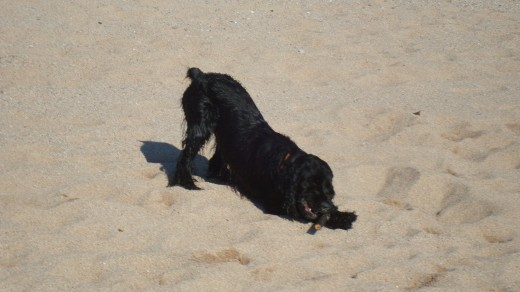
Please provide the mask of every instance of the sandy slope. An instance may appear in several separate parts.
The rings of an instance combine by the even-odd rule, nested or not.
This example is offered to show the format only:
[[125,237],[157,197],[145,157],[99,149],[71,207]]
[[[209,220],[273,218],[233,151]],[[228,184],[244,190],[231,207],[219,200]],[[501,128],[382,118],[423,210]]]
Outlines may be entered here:
[[[255,290],[326,290],[363,291],[408,289],[506,291],[520,291],[520,247],[518,227],[520,204],[520,4],[515,1],[455,1],[448,2],[338,1],[219,1],[212,5],[202,1],[0,1],[0,267],[0,291],[141,290]],[[360,217],[350,232],[325,230],[312,237],[304,233],[309,226],[267,215],[226,187],[204,181],[210,147],[196,161],[203,191],[193,192],[178,188],[166,188],[165,172],[171,174],[180,147],[182,113],[178,100],[188,83],[183,77],[188,66],[231,74],[245,85],[274,129],[291,136],[302,148],[327,160],[335,172],[336,203],[344,210],[355,210]]]

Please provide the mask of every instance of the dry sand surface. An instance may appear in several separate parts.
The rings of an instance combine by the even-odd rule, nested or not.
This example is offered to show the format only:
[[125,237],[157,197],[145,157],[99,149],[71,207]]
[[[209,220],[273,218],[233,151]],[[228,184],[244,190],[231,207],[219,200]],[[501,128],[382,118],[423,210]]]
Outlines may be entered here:
[[[516,1],[146,1],[77,0],[17,1],[2,0],[0,6],[0,291],[131,291],[135,290],[156,291],[381,291],[410,289],[476,291],[520,291],[520,3]],[[182,136],[180,98],[189,81],[184,78],[188,66],[230,74],[244,84],[273,128],[292,137],[302,148],[328,161],[335,174],[336,202],[342,210],[356,211],[359,217],[351,231],[321,229],[314,237],[305,233],[309,226],[266,214],[228,188],[205,180],[210,146],[196,160],[199,185],[205,189],[197,192],[165,187],[178,155]]]

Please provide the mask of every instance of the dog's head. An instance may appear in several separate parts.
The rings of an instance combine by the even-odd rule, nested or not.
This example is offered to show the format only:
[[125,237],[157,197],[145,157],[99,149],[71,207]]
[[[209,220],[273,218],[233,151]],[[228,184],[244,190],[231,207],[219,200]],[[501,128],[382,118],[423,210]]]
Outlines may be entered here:
[[313,155],[308,154],[294,161],[293,169],[294,191],[291,195],[291,202],[295,206],[289,206],[289,214],[296,219],[302,219],[310,221],[314,221],[323,214],[331,213],[337,210],[336,206],[333,204],[332,200],[335,194],[332,184],[333,173],[328,164],[319,158]]

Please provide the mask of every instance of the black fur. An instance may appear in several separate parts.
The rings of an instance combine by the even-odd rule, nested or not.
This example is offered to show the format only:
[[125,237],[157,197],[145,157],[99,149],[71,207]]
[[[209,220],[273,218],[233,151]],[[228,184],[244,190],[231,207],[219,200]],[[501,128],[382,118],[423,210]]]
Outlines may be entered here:
[[187,127],[183,143],[183,149],[178,159],[176,173],[169,182],[169,186],[179,185],[187,189],[198,189],[192,176],[192,161],[202,147],[214,133],[216,140],[215,152],[209,163],[208,175],[226,182],[251,200],[262,206],[267,213],[288,216],[294,220],[315,222],[323,213],[329,213],[331,217],[325,227],[334,228],[349,229],[357,217],[354,213],[339,211],[332,201],[335,194],[332,183],[333,174],[328,164],[316,156],[306,153],[287,137],[274,131],[264,119],[250,96],[241,84],[228,75],[215,73],[204,73],[197,68],[190,68],[186,74],[192,81],[183,96],[182,101]]

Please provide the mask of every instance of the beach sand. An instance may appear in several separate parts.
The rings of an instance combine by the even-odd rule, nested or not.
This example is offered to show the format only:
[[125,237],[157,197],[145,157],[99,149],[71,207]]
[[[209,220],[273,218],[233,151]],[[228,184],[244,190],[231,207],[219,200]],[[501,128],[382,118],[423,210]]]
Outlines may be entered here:
[[[390,291],[423,289],[434,291],[520,291],[520,4],[516,1],[282,1],[47,1],[0,1],[0,291]],[[183,115],[179,100],[188,84],[186,69],[194,66],[206,71],[231,74],[245,86],[272,127],[296,141],[301,148],[326,160],[334,171],[335,202],[341,210],[355,211],[359,217],[351,231],[322,229],[315,236],[305,233],[310,226],[267,214],[229,188],[205,180],[210,146],[196,159],[199,192],[167,187],[167,174],[171,175],[181,146]]]

